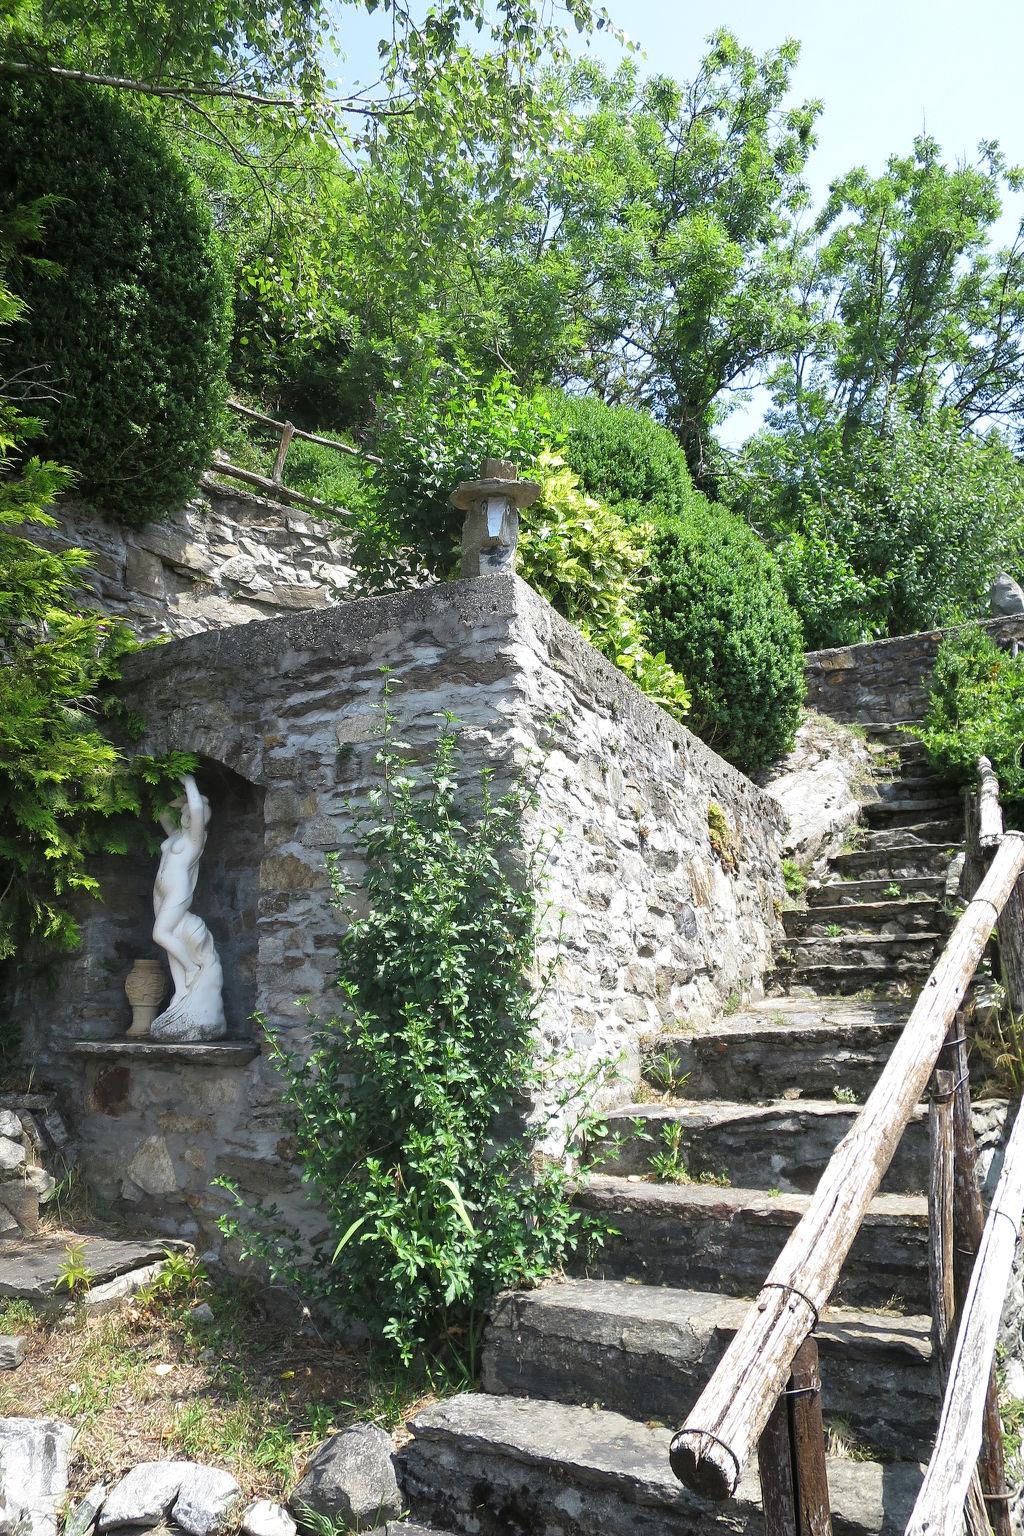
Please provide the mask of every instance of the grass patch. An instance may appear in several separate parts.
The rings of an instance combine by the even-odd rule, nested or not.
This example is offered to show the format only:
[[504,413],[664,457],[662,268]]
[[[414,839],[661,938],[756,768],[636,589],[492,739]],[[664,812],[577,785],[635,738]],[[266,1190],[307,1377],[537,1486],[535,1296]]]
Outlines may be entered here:
[[[324,1338],[300,1315],[280,1322],[261,1305],[257,1291],[237,1280],[215,1285],[197,1268],[171,1288],[158,1289],[101,1318],[90,1318],[82,1308],[42,1314],[22,1300],[0,1306],[0,1331],[30,1335],[25,1362],[0,1383],[0,1416],[63,1417],[79,1427],[72,1469],[72,1497],[99,1479],[111,1484],[138,1462],[180,1456],[227,1468],[236,1476],[247,1496],[281,1499],[291,1491],[311,1450],[331,1431],[366,1418],[394,1430],[422,1403],[468,1384],[450,1372],[379,1366],[368,1347],[348,1347]],[[190,1315],[196,1299],[210,1302],[214,1321],[202,1324]]]

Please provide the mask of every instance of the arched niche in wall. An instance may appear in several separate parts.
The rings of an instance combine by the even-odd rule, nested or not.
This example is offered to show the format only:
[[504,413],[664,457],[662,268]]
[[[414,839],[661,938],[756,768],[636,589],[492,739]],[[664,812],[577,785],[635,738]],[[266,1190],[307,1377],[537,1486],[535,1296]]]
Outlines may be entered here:
[[211,818],[193,905],[195,911],[204,918],[216,942],[224,975],[224,1002],[229,1036],[245,1036],[251,1032],[256,999],[259,876],[264,844],[264,790],[222,763],[200,755],[195,779],[210,802]]

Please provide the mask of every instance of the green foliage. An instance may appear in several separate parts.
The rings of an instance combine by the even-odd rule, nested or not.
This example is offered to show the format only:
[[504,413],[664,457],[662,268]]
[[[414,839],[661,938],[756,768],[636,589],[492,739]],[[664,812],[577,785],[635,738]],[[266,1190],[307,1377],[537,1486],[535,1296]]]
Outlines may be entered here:
[[199,1302],[209,1287],[206,1273],[200,1260],[190,1252],[167,1248],[164,1252],[157,1274],[136,1292],[136,1300],[140,1305],[156,1308],[180,1309]]
[[1002,650],[983,628],[967,626],[944,637],[935,662],[928,712],[922,722],[909,728],[925,744],[930,765],[955,782],[966,785],[976,783],[978,756],[988,756],[999,781],[1001,799],[1008,803],[1024,801],[1024,655]]
[[72,1297],[76,1297],[88,1291],[96,1275],[87,1262],[85,1246],[79,1241],[68,1245],[59,1264],[57,1277],[54,1283],[54,1289],[63,1289]]
[[559,456],[543,452],[529,473],[541,483],[541,496],[530,509],[516,551],[518,573],[579,629],[586,638],[658,704],[679,719],[686,716],[691,698],[684,680],[649,643],[641,618],[643,575],[649,556],[649,529],[625,525],[614,510],[582,492],[575,475]]
[[794,739],[804,690],[802,638],[799,623],[786,598],[775,563],[756,535],[740,520],[715,504],[692,508],[686,517],[662,518],[654,526],[651,548],[651,574],[644,584],[643,603],[650,642],[686,680],[693,698],[688,724],[704,740],[745,771],[756,772],[788,751]]
[[786,890],[789,896],[797,898],[804,894],[808,882],[808,878],[805,872],[793,858],[787,857],[782,860],[782,873]]
[[615,508],[621,515],[632,520],[650,518],[659,513],[683,514],[693,505],[703,505],[704,498],[694,489],[686,457],[672,433],[645,412],[622,406],[610,406],[597,397],[573,397],[550,392],[548,399],[561,441],[561,454],[578,478],[583,491]]
[[449,505],[449,495],[460,480],[478,478],[485,457],[511,458],[523,473],[556,438],[549,407],[543,398],[522,393],[508,376],[500,373],[488,382],[476,375],[405,381],[404,388],[379,402],[373,447],[384,462],[371,478],[378,491],[379,522],[368,531],[360,530],[355,553],[364,585],[371,590],[413,584],[428,574],[450,576],[456,572],[463,516]]
[[[529,1284],[552,1270],[575,1245],[585,1227],[572,1205],[565,1165],[538,1155],[538,1135],[523,1123],[529,1096],[537,1090],[535,1016],[538,997],[535,963],[543,846],[523,849],[522,822],[533,796],[522,779],[500,796],[486,773],[471,798],[457,784],[459,744],[456,722],[446,715],[428,773],[416,779],[385,699],[378,765],[381,781],[358,825],[357,841],[367,874],[358,911],[338,865],[333,871],[336,901],[349,922],[339,941],[338,981],[344,1012],[313,1029],[311,1054],[300,1060],[271,1037],[296,1121],[296,1139],[305,1179],[325,1214],[330,1234],[306,1262],[272,1209],[222,1219],[222,1229],[265,1258],[274,1273],[369,1327],[404,1359],[452,1347],[472,1350],[484,1308],[502,1286]],[[586,1103],[593,1082],[568,1089],[558,1102]],[[581,1121],[569,1133],[570,1152],[584,1128]]]
[[801,617],[809,646],[819,648],[940,626],[980,611],[988,584],[1004,563],[1019,560],[1021,502],[1024,497],[1024,473],[1000,438],[964,436],[957,415],[945,410],[918,424],[906,412],[894,411],[887,426],[860,429],[847,446],[838,424],[825,427],[813,437],[763,434],[746,447],[730,474],[730,500],[772,539],[788,594]]
[[[33,958],[42,953],[75,947],[79,934],[72,908],[78,893],[98,893],[88,862],[94,853],[121,851],[145,799],[162,795],[168,776],[192,763],[180,755],[160,764],[140,757],[130,765],[102,729],[97,692],[119,675],[121,657],[137,647],[127,626],[80,607],[82,575],[90,557],[80,548],[50,552],[22,535],[24,524],[53,525],[46,508],[66,483],[66,472],[36,456],[15,464],[37,427],[16,408],[0,382],[0,961]],[[0,324],[16,320],[24,307],[3,283],[3,269],[13,243],[36,232],[39,210],[21,209],[15,218],[0,220]]]
[[42,417],[44,449],[75,472],[77,494],[98,509],[135,526],[181,503],[194,489],[215,443],[223,391],[227,317],[226,289],[208,212],[160,132],[111,96],[68,81],[0,80],[0,160],[8,170],[0,194],[0,215],[45,196],[48,201],[42,233],[28,250],[47,262],[19,261],[14,274],[26,308],[12,330],[7,364],[15,392]]

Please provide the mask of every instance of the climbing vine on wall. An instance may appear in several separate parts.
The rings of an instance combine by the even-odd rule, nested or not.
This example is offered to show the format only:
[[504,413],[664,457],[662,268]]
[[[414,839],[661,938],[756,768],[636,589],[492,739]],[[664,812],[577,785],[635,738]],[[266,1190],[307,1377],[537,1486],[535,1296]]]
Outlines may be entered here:
[[[538,1155],[539,1126],[526,1124],[526,1107],[538,1088],[536,1015],[543,984],[533,963],[543,911],[539,892],[546,849],[537,842],[523,856],[523,816],[532,802],[532,786],[522,777],[501,794],[486,770],[474,786],[459,786],[460,732],[452,715],[444,715],[430,767],[419,776],[395,733],[394,716],[384,698],[378,784],[358,825],[357,845],[367,870],[358,908],[338,866],[333,871],[335,901],[347,922],[339,942],[340,1014],[313,1027],[310,1053],[302,1058],[270,1034],[292,1110],[303,1177],[328,1220],[329,1236],[307,1255],[272,1207],[248,1209],[238,1189],[226,1183],[236,1205],[221,1229],[268,1263],[275,1277],[364,1322],[405,1360],[453,1347],[470,1355],[485,1307],[499,1289],[536,1280],[556,1267],[585,1234],[586,1221],[571,1205],[566,1163]],[[569,1117],[568,1150],[577,1150],[594,1126],[576,1106],[591,1099],[595,1075],[562,1088],[551,1114]]]

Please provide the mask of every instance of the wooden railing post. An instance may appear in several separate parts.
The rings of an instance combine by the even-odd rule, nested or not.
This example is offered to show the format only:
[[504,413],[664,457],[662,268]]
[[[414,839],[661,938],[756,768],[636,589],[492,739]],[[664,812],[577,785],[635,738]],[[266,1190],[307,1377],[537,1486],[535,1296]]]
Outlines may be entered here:
[[784,1393],[780,1395],[759,1442],[758,1454],[765,1536],[831,1536],[832,1528],[827,1476],[819,1360],[816,1340],[809,1334],[794,1355],[791,1378]]
[[[1018,1114],[1006,1146],[1002,1171],[995,1191],[961,1313],[935,1446],[905,1536],[959,1536],[963,1526],[963,1513],[982,1442],[987,1387],[987,1364],[994,1359],[1002,1304],[1012,1270],[1024,1206],[1024,1118]],[[998,1499],[986,1498],[991,1521],[1006,1520],[996,1529],[1008,1529],[1008,1510],[1003,1489]]]
[[[966,1030],[967,1014],[958,1012],[945,1049],[955,1084],[952,1107],[953,1157],[953,1269],[957,1317],[964,1304],[985,1226],[985,1214],[977,1177],[977,1152],[972,1120]],[[983,1417],[981,1451],[978,1464],[980,1488],[972,1488],[966,1511],[970,1536],[988,1532],[990,1526],[997,1536],[1011,1536],[1011,1525],[1006,1497],[1005,1463],[995,1367],[990,1372]],[[941,1379],[944,1387],[949,1365],[949,1357],[939,1357]],[[978,1494],[983,1495],[987,1518],[978,1519]]]
[[[945,1392],[955,1339],[958,1312],[956,1281],[956,1162],[954,1122],[954,1104],[960,1087],[955,1066],[963,1042],[964,1014],[960,1012],[951,1027],[943,1054],[950,1058],[948,1066],[935,1069],[929,1112],[931,1159],[929,1193],[929,1268],[933,1351],[941,1393]],[[992,1536],[978,1470],[972,1477],[965,1507],[966,1536]],[[972,1163],[969,1176],[976,1192]]]
[[287,420],[283,425],[279,444],[272,472],[272,479],[275,484],[280,484],[286,457],[295,432],[294,424]]

